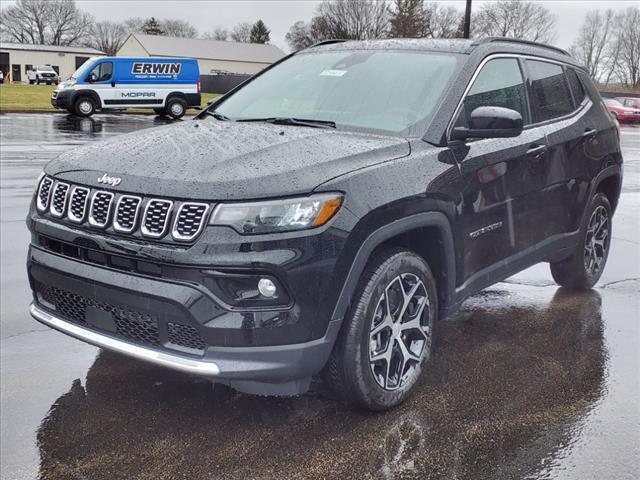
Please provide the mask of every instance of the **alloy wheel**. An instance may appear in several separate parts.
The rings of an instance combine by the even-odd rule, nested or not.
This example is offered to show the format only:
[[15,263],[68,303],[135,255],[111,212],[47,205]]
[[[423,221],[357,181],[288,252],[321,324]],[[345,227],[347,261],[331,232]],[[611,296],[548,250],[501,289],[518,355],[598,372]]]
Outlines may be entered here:
[[92,110],[92,106],[89,100],[84,100],[80,102],[79,107],[80,112],[84,114],[89,114]]
[[414,274],[406,273],[395,277],[387,286],[378,301],[371,324],[369,339],[369,359],[371,371],[378,385],[386,390],[394,390],[413,383],[419,372],[419,367],[430,346],[432,339],[432,327],[429,312],[429,297],[424,283]]
[[598,206],[593,212],[590,218],[585,239],[584,256],[584,263],[585,269],[589,275],[595,275],[599,273],[603,266],[606,258],[610,240],[609,231],[609,216],[606,208],[602,206]]

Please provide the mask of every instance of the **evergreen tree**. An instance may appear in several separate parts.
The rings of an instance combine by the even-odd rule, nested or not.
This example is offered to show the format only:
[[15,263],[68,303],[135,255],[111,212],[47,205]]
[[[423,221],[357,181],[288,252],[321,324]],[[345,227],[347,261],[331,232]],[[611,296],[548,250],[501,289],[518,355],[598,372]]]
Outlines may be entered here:
[[163,31],[160,26],[159,22],[153,17],[151,17],[145,21],[142,27],[142,33],[149,35],[163,35]]
[[270,40],[270,31],[262,20],[258,20],[251,28],[250,38],[250,42],[252,43],[267,44]]
[[393,38],[418,38],[426,36],[426,21],[424,5],[424,0],[395,0],[395,3],[390,21],[390,27],[389,36]]

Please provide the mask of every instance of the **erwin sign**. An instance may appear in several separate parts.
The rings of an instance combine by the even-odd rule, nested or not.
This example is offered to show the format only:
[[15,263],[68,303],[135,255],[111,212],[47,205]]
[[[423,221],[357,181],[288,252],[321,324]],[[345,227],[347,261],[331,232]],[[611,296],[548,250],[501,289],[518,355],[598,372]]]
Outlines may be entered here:
[[176,75],[180,73],[181,63],[157,63],[135,62],[132,68],[132,74],[153,74]]

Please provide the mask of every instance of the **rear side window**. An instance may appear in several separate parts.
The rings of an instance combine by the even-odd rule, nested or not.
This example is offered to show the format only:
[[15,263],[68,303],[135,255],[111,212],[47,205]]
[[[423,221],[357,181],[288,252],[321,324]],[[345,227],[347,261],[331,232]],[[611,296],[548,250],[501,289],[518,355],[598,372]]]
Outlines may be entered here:
[[563,68],[559,65],[541,61],[530,60],[526,60],[527,69],[531,80],[531,101],[534,119],[536,123],[564,116],[573,111],[572,99],[567,80],[563,72]]
[[456,126],[464,126],[468,127],[470,116],[473,110],[481,106],[497,106],[511,109],[520,113],[526,126],[529,122],[529,118],[526,97],[526,91],[518,60],[513,58],[501,58],[488,61],[482,68],[465,98],[462,110],[456,122]]
[[566,72],[567,76],[573,95],[576,107],[580,105],[584,100],[585,96],[585,92],[583,87],[575,71],[571,68],[567,68]]

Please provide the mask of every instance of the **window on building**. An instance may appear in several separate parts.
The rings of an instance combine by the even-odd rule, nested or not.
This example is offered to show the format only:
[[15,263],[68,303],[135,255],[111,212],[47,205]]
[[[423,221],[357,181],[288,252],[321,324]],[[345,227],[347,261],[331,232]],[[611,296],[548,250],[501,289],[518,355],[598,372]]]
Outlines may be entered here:
[[25,67],[25,74],[29,71],[33,70],[33,65],[30,64],[26,64]]

